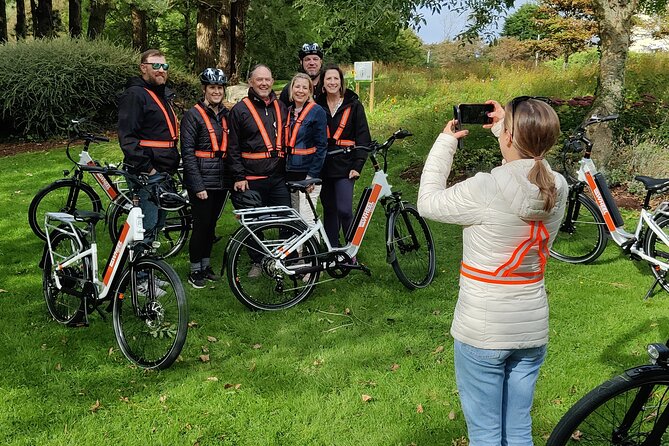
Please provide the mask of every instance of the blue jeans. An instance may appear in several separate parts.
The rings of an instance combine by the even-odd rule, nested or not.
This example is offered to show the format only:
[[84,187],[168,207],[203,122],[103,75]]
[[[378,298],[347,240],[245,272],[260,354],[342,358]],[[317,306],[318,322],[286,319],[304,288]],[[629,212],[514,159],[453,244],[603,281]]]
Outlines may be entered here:
[[530,409],[532,405],[535,386],[539,373],[539,369],[545,358],[546,346],[525,349],[507,350],[493,350],[476,348],[456,340],[454,344],[456,380],[462,407],[467,424],[470,446],[533,446]]
[[130,185],[136,192],[139,197],[139,205],[143,213],[144,242],[150,245],[156,238],[158,232],[164,227],[167,214],[167,211],[158,208],[155,197],[152,197],[156,185],[165,180],[166,174],[162,173],[157,173],[148,177],[148,184],[145,186],[141,186],[132,182]]

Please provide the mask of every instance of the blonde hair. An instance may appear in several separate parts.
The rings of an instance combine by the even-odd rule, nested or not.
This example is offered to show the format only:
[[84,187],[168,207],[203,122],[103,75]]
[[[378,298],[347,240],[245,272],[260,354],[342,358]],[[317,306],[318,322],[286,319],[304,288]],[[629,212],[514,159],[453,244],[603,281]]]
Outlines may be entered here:
[[310,76],[304,73],[297,73],[292,79],[290,83],[289,92],[289,101],[294,102],[293,95],[293,87],[297,79],[303,79],[308,81],[310,95],[307,101],[307,103],[312,96],[313,98],[314,88],[313,82]]
[[528,180],[539,188],[544,204],[544,210],[549,211],[554,208],[557,198],[557,190],[555,184],[555,179],[553,175],[542,161],[545,155],[555,144],[560,133],[560,125],[558,116],[554,109],[544,101],[533,99],[530,99],[517,103],[515,109],[510,101],[505,108],[505,126],[512,136],[512,145],[524,159],[535,159],[534,165],[528,174]]

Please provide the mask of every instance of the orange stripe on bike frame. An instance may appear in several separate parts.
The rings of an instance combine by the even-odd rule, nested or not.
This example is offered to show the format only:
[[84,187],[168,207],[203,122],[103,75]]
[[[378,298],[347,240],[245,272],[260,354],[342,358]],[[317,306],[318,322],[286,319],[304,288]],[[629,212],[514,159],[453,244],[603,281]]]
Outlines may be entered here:
[[123,227],[122,231],[120,235],[114,251],[112,255],[112,260],[109,264],[104,276],[103,283],[106,287],[107,286],[112,275],[115,266],[119,260],[121,256],[121,249],[128,234],[130,226],[130,224],[126,221]]
[[357,228],[352,241],[352,245],[359,247],[363,237],[371,219],[374,210],[379,196],[382,188],[381,184],[374,184],[372,191],[368,200],[365,204],[365,210],[361,218],[362,225],[359,225]]
[[598,188],[594,179],[590,173],[586,172],[585,174],[586,180],[591,191],[595,199],[595,201],[601,213],[610,232],[615,232],[616,228],[615,224],[609,212],[600,190]]
[[[92,173],[92,175],[98,183],[103,189],[111,200],[114,200],[118,196],[118,192],[111,181],[108,177],[101,173]],[[96,162],[92,161],[87,162],[87,165],[92,166],[96,166]]]

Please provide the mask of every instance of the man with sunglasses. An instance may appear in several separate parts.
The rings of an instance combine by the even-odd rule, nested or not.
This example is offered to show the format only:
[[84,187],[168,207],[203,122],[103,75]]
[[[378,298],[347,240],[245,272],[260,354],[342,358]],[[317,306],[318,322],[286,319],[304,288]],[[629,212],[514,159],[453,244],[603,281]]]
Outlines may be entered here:
[[[320,46],[316,43],[305,43],[300,48],[298,52],[298,57],[300,61],[299,71],[305,73],[311,77],[314,86],[313,93],[314,100],[317,100],[322,91],[320,83],[321,72],[324,54]],[[283,89],[279,98],[286,106],[292,105],[289,96],[290,82]]]
[[[179,153],[177,149],[178,135],[178,121],[172,105],[174,94],[166,85],[169,66],[163,53],[156,49],[150,49],[141,54],[139,67],[140,75],[129,79],[119,101],[119,110],[118,133],[119,143],[124,154],[124,163],[129,173],[148,176],[148,185],[156,185],[166,180],[168,176],[176,173],[179,163]],[[151,187],[139,189],[138,193],[140,197],[140,206],[144,215],[145,241],[151,243],[164,224],[166,212],[159,209],[157,203],[149,199]]]

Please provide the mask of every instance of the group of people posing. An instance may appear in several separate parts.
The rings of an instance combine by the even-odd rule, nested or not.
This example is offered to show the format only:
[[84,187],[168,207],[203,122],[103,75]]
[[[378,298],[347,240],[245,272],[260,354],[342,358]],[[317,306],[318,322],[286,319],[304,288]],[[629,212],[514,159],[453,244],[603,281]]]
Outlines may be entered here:
[[[303,44],[298,53],[301,69],[284,88],[278,98],[273,89],[274,80],[270,68],[261,63],[250,70],[248,96],[228,110],[224,104],[227,77],[221,69],[207,67],[200,76],[204,96],[179,121],[172,107],[173,93],[166,87],[169,65],[160,50],[149,50],[141,54],[140,75],[129,81],[119,103],[119,142],[125,156],[124,162],[131,173],[147,175],[149,184],[158,183],[176,172],[181,158],[184,171],[184,185],[188,192],[193,220],[193,230],[189,245],[190,271],[188,282],[195,288],[204,288],[207,282],[220,279],[211,266],[211,254],[216,224],[229,191],[235,209],[265,206],[292,206],[308,221],[314,221],[314,216],[304,194],[289,192],[285,182],[316,178],[322,179],[322,184],[309,186],[308,191],[314,204],[321,198],[324,226],[332,247],[340,246],[340,236],[346,233],[353,219],[353,189],[368,155],[362,150],[338,151],[342,147],[352,148],[357,145],[369,145],[371,138],[364,109],[356,94],[347,88],[342,70],[336,65],[323,66],[323,53],[319,44]],[[145,240],[151,242],[164,223],[165,213],[145,192],[140,191],[140,204],[144,214]],[[261,274],[260,266],[256,263],[247,274],[255,278]]]
[[[532,446],[531,409],[535,386],[548,343],[548,307],[543,278],[550,246],[558,230],[564,211],[568,187],[564,178],[552,170],[543,155],[556,143],[560,130],[557,113],[540,98],[522,96],[503,106],[495,101],[489,127],[497,138],[504,163],[489,173],[482,173],[449,187],[447,181],[460,138],[466,137],[467,130],[455,131],[456,121],[448,121],[427,157],[419,189],[418,208],[423,217],[464,227],[459,296],[451,328],[454,343],[456,380],[472,446]],[[175,173],[181,157],[193,215],[193,235],[190,243],[191,283],[196,289],[217,278],[209,263],[216,222],[227,190],[232,190],[232,202],[236,208],[292,204],[308,220],[314,218],[305,203],[289,193],[285,181],[322,178],[322,188],[310,187],[311,199],[321,198],[325,228],[331,245],[338,246],[342,229],[346,231],[352,220],[353,187],[365,162],[366,152],[353,150],[342,154],[339,148],[370,144],[370,135],[364,111],[355,93],[346,89],[342,69],[333,65],[322,67],[323,52],[317,44],[306,44],[298,51],[302,69],[277,98],[272,89],[273,75],[266,65],[258,65],[250,71],[248,96],[229,110],[222,104],[227,78],[221,70],[209,67],[201,75],[204,97],[184,115],[179,136],[177,118],[170,104],[171,92],[165,88],[168,66],[162,53],[152,49],[141,56],[141,76],[131,80],[120,102],[119,139],[129,170],[147,175],[149,183],[161,181],[162,175]],[[161,224],[162,213],[155,203],[141,195],[145,227],[150,241]],[[248,274],[261,275],[259,267]]]

